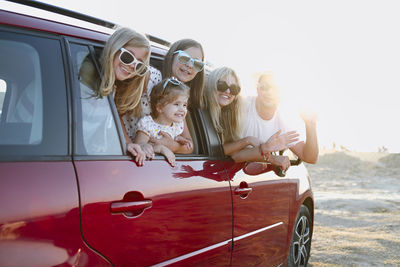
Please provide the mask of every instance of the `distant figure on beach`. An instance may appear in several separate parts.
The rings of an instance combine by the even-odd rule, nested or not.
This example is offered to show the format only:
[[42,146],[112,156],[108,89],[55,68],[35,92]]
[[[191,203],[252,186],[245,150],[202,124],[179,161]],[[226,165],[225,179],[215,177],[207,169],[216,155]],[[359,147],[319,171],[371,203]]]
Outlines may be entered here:
[[384,153],[388,151],[388,149],[383,145],[382,147],[378,147],[378,152],[380,152]]
[[[284,133],[289,132],[287,126],[278,109],[279,101],[279,93],[278,89],[272,80],[272,73],[264,73],[258,78],[257,92],[257,96],[248,98],[245,105],[243,117],[246,118],[243,128],[242,136],[253,136],[259,138],[263,143],[274,134],[280,130]],[[300,115],[305,124],[306,134],[306,140],[301,140],[293,144],[288,148],[300,159],[305,162],[313,164],[317,162],[319,151],[317,139],[316,126],[317,115],[314,113],[301,113]],[[281,160],[280,167],[285,170],[291,165],[288,157],[281,156]]]
[[340,145],[340,150],[343,151],[351,151],[345,147],[346,146]]

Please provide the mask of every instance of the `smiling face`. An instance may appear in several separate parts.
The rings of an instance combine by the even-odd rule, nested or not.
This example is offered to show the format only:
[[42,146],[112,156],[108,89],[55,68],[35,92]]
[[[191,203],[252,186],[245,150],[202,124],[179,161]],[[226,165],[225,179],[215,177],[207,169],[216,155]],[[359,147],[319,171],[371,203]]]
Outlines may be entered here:
[[[178,61],[177,55],[174,55],[173,61],[172,64],[172,75],[179,79],[181,81],[185,83],[189,82],[189,81],[193,80],[198,72],[193,69],[193,65],[191,61],[189,64],[184,64]],[[194,59],[198,59],[202,61],[203,56],[200,48],[196,47],[190,47],[182,51],[186,52],[189,55]]]
[[[134,71],[135,64],[130,65],[126,65],[121,62],[119,58],[121,51],[119,50],[115,55],[114,57],[113,64],[115,75],[116,80],[123,81],[130,78],[134,77],[136,74]],[[144,62],[148,54],[148,50],[144,47],[124,46],[124,48],[133,54],[138,61]]]
[[279,92],[277,88],[271,80],[270,76],[260,77],[257,87],[257,92],[259,100],[260,99],[263,106],[267,107],[276,108],[279,103]]
[[176,99],[170,103],[167,104],[163,106],[159,105],[157,108],[157,110],[159,114],[157,118],[157,122],[160,123],[167,125],[171,125],[173,123],[178,123],[183,121],[184,120],[187,113],[187,108],[188,96],[184,95],[178,95]]
[[[232,94],[231,93],[230,88],[228,88],[226,91],[222,92],[221,92],[217,90],[216,92],[216,96],[218,104],[222,107],[227,106],[232,103],[236,96]],[[233,75],[229,75],[225,77],[223,77],[218,81],[224,81],[226,82],[228,86],[231,85],[236,85],[239,83],[238,82]]]

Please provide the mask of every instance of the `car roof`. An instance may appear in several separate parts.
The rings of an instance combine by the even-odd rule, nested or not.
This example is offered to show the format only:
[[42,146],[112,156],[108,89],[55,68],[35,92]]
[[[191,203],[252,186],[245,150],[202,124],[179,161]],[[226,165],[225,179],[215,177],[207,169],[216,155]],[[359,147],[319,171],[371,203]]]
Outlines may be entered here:
[[[24,28],[28,29],[80,38],[98,42],[105,42],[108,38],[120,25],[97,18],[73,11],[37,1],[25,1],[14,0],[10,1],[0,1],[0,24]],[[151,35],[145,34],[150,41],[152,48],[152,53],[156,56],[165,56],[170,44],[166,41]]]

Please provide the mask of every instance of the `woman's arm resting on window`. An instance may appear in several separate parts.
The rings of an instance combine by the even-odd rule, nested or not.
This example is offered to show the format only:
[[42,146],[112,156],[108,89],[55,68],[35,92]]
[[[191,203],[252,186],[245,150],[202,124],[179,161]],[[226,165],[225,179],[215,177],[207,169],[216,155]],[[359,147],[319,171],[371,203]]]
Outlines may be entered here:
[[232,156],[232,155],[249,146],[258,147],[262,142],[257,138],[251,136],[247,136],[247,137],[232,142],[226,143],[223,144],[223,147],[225,155]]

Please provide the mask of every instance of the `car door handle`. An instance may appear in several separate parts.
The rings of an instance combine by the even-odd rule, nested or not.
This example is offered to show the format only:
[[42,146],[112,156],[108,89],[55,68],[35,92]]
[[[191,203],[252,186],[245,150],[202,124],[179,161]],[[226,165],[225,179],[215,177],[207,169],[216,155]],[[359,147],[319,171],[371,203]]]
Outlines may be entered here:
[[122,202],[117,202],[111,203],[111,212],[113,213],[117,213],[134,212],[139,210],[143,210],[152,206],[152,201],[150,200],[142,200],[142,201]]
[[252,192],[252,188],[236,188],[234,191],[235,195],[247,195]]

